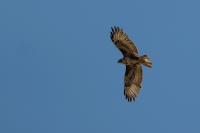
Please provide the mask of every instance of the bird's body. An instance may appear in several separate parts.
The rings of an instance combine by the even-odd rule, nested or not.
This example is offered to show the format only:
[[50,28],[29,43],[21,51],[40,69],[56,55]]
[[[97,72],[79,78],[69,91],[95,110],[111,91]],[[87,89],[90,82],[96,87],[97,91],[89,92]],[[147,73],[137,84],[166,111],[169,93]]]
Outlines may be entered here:
[[147,55],[140,56],[138,55],[138,51],[134,43],[129,39],[127,34],[123,32],[123,30],[118,27],[114,27],[113,29],[112,27],[112,31],[110,35],[111,39],[118,49],[122,52],[123,56],[124,57],[117,62],[126,65],[126,70],[124,80],[125,87],[124,90],[124,94],[127,100],[130,101],[135,100],[135,99],[139,93],[141,87],[142,79],[142,68],[141,64],[142,64],[148,67],[152,67],[152,64],[150,60]]
[[125,57],[119,60],[118,63],[120,63],[124,64],[128,66],[141,65],[142,64],[148,67],[152,67],[152,62],[151,64],[150,60],[147,55],[145,55],[138,57],[133,57],[135,58],[131,57]]

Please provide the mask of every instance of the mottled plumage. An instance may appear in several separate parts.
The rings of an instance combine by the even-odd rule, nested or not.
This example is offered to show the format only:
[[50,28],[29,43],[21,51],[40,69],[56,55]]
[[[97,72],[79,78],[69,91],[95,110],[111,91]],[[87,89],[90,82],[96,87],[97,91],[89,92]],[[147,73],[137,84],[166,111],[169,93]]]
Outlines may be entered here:
[[129,38],[127,34],[123,32],[123,30],[118,27],[114,27],[111,32],[110,35],[112,41],[116,46],[122,53],[124,57],[117,62],[127,65],[126,66],[125,76],[124,79],[124,94],[127,100],[130,101],[135,100],[139,93],[141,88],[142,79],[142,68],[141,64],[142,64],[148,67],[152,67],[152,64],[150,60],[147,55],[140,56],[138,55],[138,51],[135,45]]

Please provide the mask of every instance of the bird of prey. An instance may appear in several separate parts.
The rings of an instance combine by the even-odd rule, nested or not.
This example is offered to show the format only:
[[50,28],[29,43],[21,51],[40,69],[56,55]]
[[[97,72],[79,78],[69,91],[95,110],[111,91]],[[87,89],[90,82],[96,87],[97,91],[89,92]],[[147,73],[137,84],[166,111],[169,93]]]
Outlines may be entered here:
[[125,75],[124,80],[124,94],[126,98],[129,102],[134,101],[135,101],[135,99],[138,95],[140,91],[143,77],[142,67],[141,64],[146,66],[150,68],[152,67],[152,63],[149,58],[146,54],[141,56],[139,56],[138,51],[135,45],[129,38],[127,34],[122,31],[124,30],[118,27],[111,27],[112,31],[110,33],[110,37],[115,46],[122,52],[123,56],[124,57],[120,59],[119,58],[118,63],[124,64],[126,67]]

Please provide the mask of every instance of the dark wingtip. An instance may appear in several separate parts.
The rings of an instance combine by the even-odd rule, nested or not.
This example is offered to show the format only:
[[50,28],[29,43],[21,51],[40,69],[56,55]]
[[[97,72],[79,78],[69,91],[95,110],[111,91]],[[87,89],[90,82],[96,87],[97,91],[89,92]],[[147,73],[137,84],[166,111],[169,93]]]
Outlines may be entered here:
[[125,100],[126,98],[128,101],[129,102],[133,102],[131,101],[135,102],[136,98],[136,97],[135,93],[132,97],[129,97],[126,93],[124,89]]
[[118,27],[120,26],[115,26],[111,27],[112,32],[113,31],[117,31],[122,30]]
[[128,102],[132,102],[133,101],[134,102],[135,101],[135,97],[128,97],[126,94],[125,97],[128,101]]
[[112,32],[115,30],[113,29],[115,28],[111,27]]
[[131,98],[130,96],[129,98],[125,98],[129,101],[127,102],[132,102],[133,101],[134,103],[135,99],[134,97]]

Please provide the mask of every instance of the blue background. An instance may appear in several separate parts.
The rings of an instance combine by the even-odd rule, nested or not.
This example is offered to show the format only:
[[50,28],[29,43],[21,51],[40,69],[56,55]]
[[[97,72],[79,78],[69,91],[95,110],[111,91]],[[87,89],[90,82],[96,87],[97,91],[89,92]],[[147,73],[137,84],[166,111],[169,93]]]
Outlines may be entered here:
[[[199,73],[200,63],[199,59],[200,55],[199,51],[200,47],[200,25],[199,8],[200,2],[196,0],[126,0],[109,0],[29,0],[0,0],[0,7],[0,123],[0,133],[104,133],[108,132],[119,133],[125,132],[144,133],[150,132],[153,133],[200,133],[200,98]],[[116,63],[122,55],[112,43],[109,37],[110,27],[116,25],[122,27],[136,44],[141,54],[148,54],[153,62],[153,69],[144,68],[144,79],[142,91],[134,103],[128,103],[123,96],[123,86],[124,66]]]

